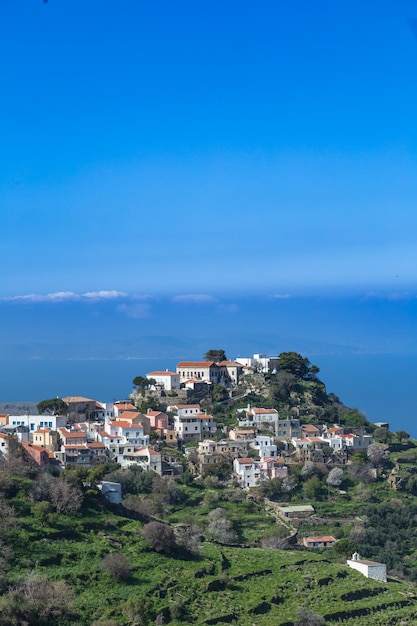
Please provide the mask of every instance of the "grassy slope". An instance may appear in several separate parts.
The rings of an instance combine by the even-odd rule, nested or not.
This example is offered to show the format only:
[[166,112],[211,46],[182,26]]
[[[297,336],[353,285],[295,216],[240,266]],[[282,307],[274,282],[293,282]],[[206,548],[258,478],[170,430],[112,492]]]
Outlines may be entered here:
[[[131,623],[123,613],[123,604],[131,595],[152,599],[155,614],[173,607],[181,617],[164,623],[183,624],[226,623],[231,619],[241,626],[264,626],[292,624],[299,606],[305,606],[326,617],[326,624],[336,623],[343,618],[345,624],[369,624],[369,612],[372,611],[372,624],[417,624],[417,608],[413,607],[413,586],[407,583],[392,581],[386,585],[368,580],[341,564],[329,562],[327,555],[301,551],[272,551],[260,549],[231,548],[205,542],[203,554],[196,558],[186,558],[183,554],[172,557],[149,552],[140,535],[141,523],[126,517],[116,511],[101,508],[92,500],[78,517],[60,517],[54,528],[42,527],[30,513],[30,504],[20,501],[19,506],[21,528],[9,532],[14,545],[14,560],[12,573],[14,577],[33,569],[46,572],[49,577],[67,581],[74,589],[80,624],[87,625],[100,618],[113,618],[119,624]],[[133,566],[131,579],[126,583],[117,582],[101,569],[101,558],[112,551],[127,554]]]

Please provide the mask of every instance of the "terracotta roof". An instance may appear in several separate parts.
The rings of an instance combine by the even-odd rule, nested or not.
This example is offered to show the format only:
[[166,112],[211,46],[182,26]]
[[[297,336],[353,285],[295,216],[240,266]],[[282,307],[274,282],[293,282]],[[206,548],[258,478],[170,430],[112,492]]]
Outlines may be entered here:
[[119,427],[122,429],[126,429],[137,428],[138,426],[139,425],[135,425],[133,426],[129,421],[123,420],[116,420],[110,423],[110,427]]
[[321,537],[307,537],[306,536],[305,541],[312,542],[334,542],[336,541],[334,537],[332,536],[323,536]]
[[179,376],[179,374],[174,372],[166,371],[154,371],[147,374],[146,375],[147,377],[158,376]]
[[177,367],[192,367],[207,368],[217,364],[216,363],[212,361],[201,361],[197,362],[181,362],[177,364]]
[[45,433],[47,433],[52,432],[50,428],[44,427],[46,428],[36,429],[38,430],[34,431],[34,434]]
[[357,436],[353,434],[340,434],[342,435],[337,435],[338,438],[346,439],[347,438],[357,438]]
[[202,414],[196,414],[195,417],[199,419],[213,419],[213,417],[212,415]]
[[118,409],[122,409],[124,406],[124,410],[136,410],[136,408],[133,404],[126,402],[119,401],[114,403],[114,406],[118,408]]
[[68,444],[70,445],[64,445],[64,450],[68,449],[83,450],[87,450],[87,448],[86,444],[80,444],[74,445]]
[[268,414],[273,413],[277,414],[278,412],[277,410],[273,409],[258,408],[254,408],[249,412],[252,412],[256,414]]
[[87,445],[88,448],[105,448],[104,444],[101,442],[88,442]]
[[122,411],[121,415],[117,417],[114,418],[113,421],[132,421],[140,415],[140,414],[135,408],[134,412],[133,410]]
[[237,459],[237,462],[240,464],[251,464],[255,462],[254,459],[250,458],[240,458],[242,459]]
[[39,452],[47,452],[44,447],[39,446],[23,441],[22,440],[21,445],[26,449],[30,449],[35,450]]
[[82,431],[75,432],[73,431],[66,431],[68,432],[62,435],[64,435],[66,439],[78,439],[82,438],[86,439],[86,433],[85,433]]
[[318,428],[313,425],[309,424],[306,424],[302,426],[302,430],[308,432],[320,432]]

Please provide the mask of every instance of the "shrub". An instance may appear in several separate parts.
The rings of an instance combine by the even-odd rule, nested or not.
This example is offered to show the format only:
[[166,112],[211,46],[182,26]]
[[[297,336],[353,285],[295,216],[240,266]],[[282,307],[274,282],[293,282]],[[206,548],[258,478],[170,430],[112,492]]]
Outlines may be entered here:
[[105,556],[102,560],[101,564],[103,569],[111,575],[116,579],[125,581],[130,577],[131,571],[131,565],[128,558],[124,555],[120,553],[110,553]]

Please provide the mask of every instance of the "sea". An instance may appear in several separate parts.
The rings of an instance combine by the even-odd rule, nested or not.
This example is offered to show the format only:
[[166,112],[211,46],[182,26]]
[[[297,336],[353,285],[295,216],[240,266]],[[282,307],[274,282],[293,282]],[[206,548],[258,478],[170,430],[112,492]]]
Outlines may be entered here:
[[[323,355],[308,355],[309,360],[320,368],[319,378],[325,383],[328,392],[334,392],[346,406],[359,408],[371,422],[388,421],[391,431],[406,430],[412,437],[417,438],[417,407],[415,390],[416,386],[417,354],[327,354]],[[0,402],[21,403],[34,402],[58,396],[80,395],[105,402],[128,398],[132,388],[133,377],[155,370],[174,370],[179,359],[130,359],[126,360],[8,360],[0,361]]]

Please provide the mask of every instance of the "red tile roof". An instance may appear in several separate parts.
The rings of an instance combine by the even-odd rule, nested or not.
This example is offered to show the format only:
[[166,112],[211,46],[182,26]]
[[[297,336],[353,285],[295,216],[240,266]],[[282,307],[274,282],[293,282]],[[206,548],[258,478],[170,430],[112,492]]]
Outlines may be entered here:
[[199,362],[182,362],[178,363],[177,367],[193,367],[204,368],[208,368],[214,365],[216,365],[216,363],[212,361],[201,361]]

